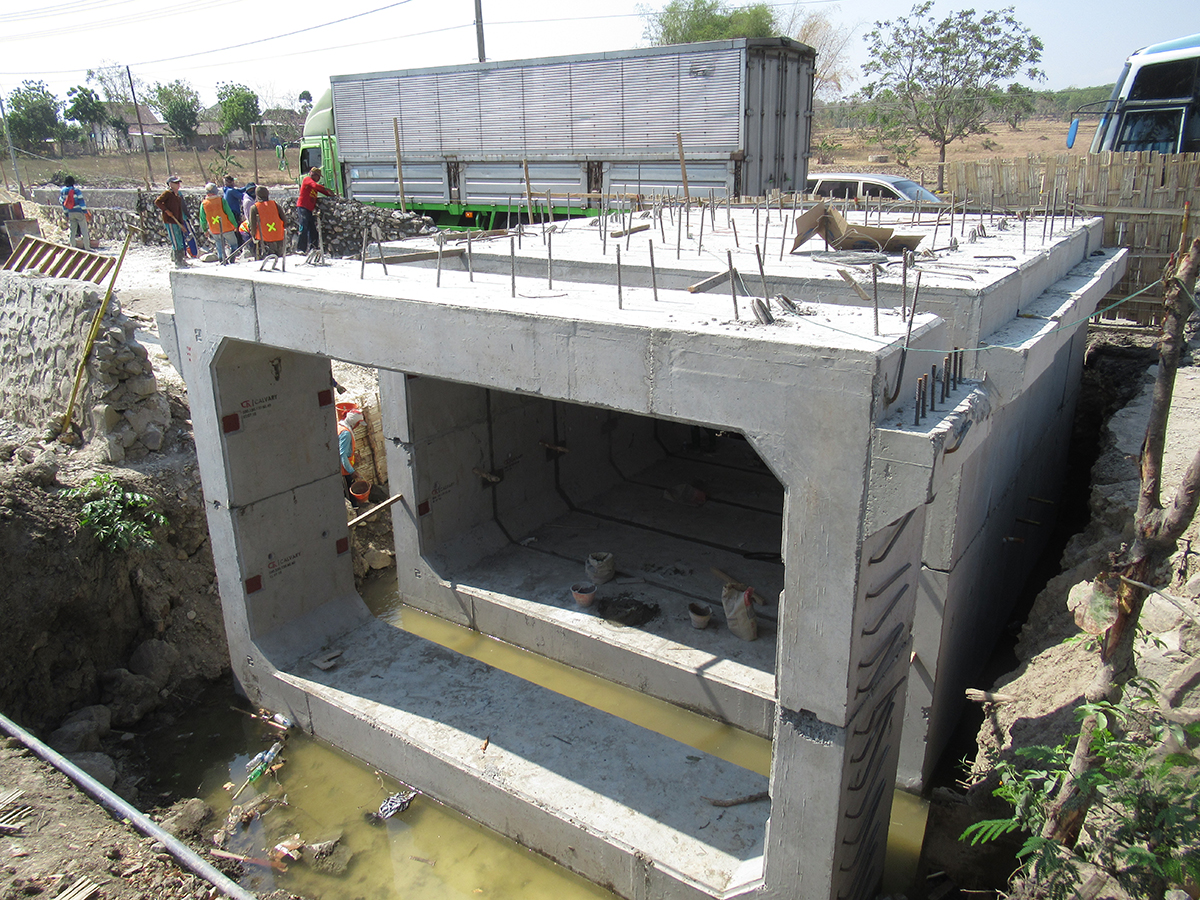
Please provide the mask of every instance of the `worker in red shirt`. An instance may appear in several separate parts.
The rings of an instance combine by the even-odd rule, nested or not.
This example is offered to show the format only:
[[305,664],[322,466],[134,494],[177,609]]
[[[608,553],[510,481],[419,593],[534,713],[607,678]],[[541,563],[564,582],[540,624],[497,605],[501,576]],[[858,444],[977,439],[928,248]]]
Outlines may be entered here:
[[320,167],[313,167],[302,182],[297,203],[299,226],[297,245],[298,252],[306,254],[310,248],[310,243],[315,249],[317,242],[314,216],[318,193],[328,196],[335,196],[332,192],[320,184],[322,173]]

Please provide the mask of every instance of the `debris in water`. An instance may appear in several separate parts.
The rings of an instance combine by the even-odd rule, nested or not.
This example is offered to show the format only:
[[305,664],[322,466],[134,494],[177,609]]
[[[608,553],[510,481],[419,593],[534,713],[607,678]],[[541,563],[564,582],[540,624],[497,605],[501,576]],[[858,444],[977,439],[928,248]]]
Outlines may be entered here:
[[271,859],[278,860],[296,861],[300,859],[305,844],[298,833],[277,843],[268,854]]
[[373,822],[382,822],[401,812],[405,811],[416,797],[418,792],[414,790],[397,792],[386,798],[381,804],[377,813],[367,813],[367,819]]

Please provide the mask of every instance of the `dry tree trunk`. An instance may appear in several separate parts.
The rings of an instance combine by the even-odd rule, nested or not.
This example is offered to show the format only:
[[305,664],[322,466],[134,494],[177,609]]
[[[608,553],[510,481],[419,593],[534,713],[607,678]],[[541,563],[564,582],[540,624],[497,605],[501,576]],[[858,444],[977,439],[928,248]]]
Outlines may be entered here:
[[[1110,572],[1100,578],[1109,582],[1117,596],[1117,617],[1102,637],[1101,665],[1085,693],[1085,702],[1119,701],[1124,684],[1136,673],[1134,645],[1138,620],[1148,592],[1142,585],[1150,581],[1160,565],[1174,552],[1177,540],[1190,524],[1200,499],[1200,448],[1193,458],[1178,489],[1166,507],[1161,504],[1161,474],[1168,419],[1179,357],[1184,343],[1184,325],[1192,309],[1197,274],[1200,269],[1200,238],[1187,247],[1187,220],[1185,216],[1179,251],[1171,258],[1164,276],[1164,304],[1167,314],[1160,343],[1160,359],[1140,462],[1141,483],[1133,544],[1111,560]],[[1066,781],[1048,810],[1042,836],[1073,848],[1094,797],[1080,786],[1079,780],[1096,762],[1091,743],[1098,723],[1095,716],[1087,716],[1082,723]]]

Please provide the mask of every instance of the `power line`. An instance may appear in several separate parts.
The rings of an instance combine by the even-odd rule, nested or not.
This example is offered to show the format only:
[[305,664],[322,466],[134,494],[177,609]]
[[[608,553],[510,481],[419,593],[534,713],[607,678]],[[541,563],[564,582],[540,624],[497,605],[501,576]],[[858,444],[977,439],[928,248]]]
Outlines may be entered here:
[[0,14],[0,23],[5,23],[55,17],[93,10],[93,9],[139,2],[139,0],[73,0],[53,7],[44,7],[31,10],[24,10],[17,12]]
[[121,27],[175,16],[183,13],[190,14],[234,4],[239,0],[207,0],[207,2],[188,2],[184,1],[171,6],[160,7],[151,11],[144,11],[105,20],[101,22],[91,21],[73,23],[38,32],[27,32],[0,36],[0,43],[23,41],[34,39],[60,37],[75,34],[93,32],[100,29]]
[[[208,48],[192,53],[166,58],[129,63],[134,66],[145,66],[171,62],[263,44],[267,42],[290,37],[339,24],[407,4],[413,0],[399,0],[387,5],[328,22],[273,36],[258,38],[254,40],[220,48]],[[145,14],[139,19],[129,19],[137,21],[173,15],[180,11],[195,12],[198,8],[195,0],[174,7],[168,7],[155,14]],[[80,70],[76,68],[61,70],[45,70],[38,72],[0,72],[0,76],[13,77],[32,75],[57,75],[70,74]],[[36,35],[27,34],[0,38],[0,42],[8,40],[22,40],[38,36],[54,36],[78,30],[73,28]],[[211,0],[199,8],[203,9],[236,3],[240,0]],[[93,31],[94,25],[78,26]]]

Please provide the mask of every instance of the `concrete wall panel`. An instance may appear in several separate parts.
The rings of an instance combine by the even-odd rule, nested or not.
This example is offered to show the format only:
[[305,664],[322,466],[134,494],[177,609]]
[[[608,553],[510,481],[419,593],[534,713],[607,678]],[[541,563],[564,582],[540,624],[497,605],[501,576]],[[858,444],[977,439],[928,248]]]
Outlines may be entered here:
[[229,340],[217,357],[216,399],[228,469],[230,506],[244,506],[285,490],[340,473],[334,400],[329,360],[259,345]]

